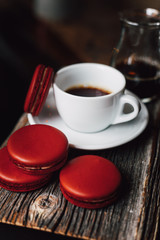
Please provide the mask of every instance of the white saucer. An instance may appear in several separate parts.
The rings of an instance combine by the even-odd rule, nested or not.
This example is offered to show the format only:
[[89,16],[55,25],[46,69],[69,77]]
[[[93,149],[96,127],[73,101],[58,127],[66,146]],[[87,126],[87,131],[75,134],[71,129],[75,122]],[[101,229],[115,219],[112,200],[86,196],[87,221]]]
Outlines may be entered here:
[[[59,115],[56,108],[55,101],[53,96],[53,92],[52,87],[50,90],[44,106],[39,116],[34,117],[30,114],[28,114],[28,120],[30,124],[43,124],[50,125],[60,130],[65,134],[68,139],[70,146],[76,148],[80,149],[93,150],[97,150],[110,148],[118,146],[128,142],[140,135],[147,125],[149,117],[148,111],[145,105],[140,101],[141,107],[140,113],[139,113],[138,117],[133,120],[126,123],[119,124],[117,125],[113,125],[106,129],[100,132],[94,133],[83,133],[77,132],[69,128],[63,121]],[[127,90],[125,91],[136,96]]]

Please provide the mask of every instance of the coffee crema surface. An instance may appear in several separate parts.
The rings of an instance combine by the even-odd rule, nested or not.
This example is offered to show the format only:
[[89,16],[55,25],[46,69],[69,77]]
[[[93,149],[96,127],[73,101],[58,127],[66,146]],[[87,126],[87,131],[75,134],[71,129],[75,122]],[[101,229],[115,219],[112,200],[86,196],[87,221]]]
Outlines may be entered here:
[[76,96],[89,97],[95,97],[107,95],[112,93],[111,92],[107,90],[95,87],[89,86],[85,87],[87,86],[73,86],[75,87],[71,87],[65,91],[68,93]]

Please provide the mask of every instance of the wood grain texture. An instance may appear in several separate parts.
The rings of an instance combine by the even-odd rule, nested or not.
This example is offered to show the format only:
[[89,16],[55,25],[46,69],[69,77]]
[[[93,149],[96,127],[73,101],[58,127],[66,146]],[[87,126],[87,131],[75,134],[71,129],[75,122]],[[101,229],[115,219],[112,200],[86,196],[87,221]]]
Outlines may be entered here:
[[[65,200],[60,191],[58,177],[58,173],[56,173],[48,185],[38,190],[26,193],[16,193],[5,190],[1,187],[0,192],[0,222],[12,224],[25,227],[37,229],[82,239],[102,239],[112,240],[117,239],[122,240],[126,240],[158,239],[160,226],[160,219],[159,221],[160,211],[159,207],[160,201],[160,159],[159,155],[160,143],[160,100],[148,105],[150,116],[150,121],[145,131],[138,137],[132,141],[119,147],[98,151],[90,151],[70,149],[69,154],[69,159],[80,155],[89,154],[96,154],[109,159],[114,162],[121,172],[123,177],[123,189],[119,200],[114,204],[105,208],[96,210],[89,210],[77,207]],[[26,114],[24,114],[16,126],[14,130],[26,125],[27,121]],[[7,143],[5,142],[3,146]]]

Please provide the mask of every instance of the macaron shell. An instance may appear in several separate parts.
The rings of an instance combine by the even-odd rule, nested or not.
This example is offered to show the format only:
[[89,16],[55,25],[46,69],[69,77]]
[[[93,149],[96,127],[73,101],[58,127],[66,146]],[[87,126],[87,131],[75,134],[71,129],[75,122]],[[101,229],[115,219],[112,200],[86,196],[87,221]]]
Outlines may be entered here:
[[51,175],[47,175],[39,176],[29,175],[22,172],[10,161],[10,157],[9,155],[6,147],[5,147],[0,150],[0,186],[8,190],[14,191],[18,191],[22,192],[34,190],[39,188],[46,184],[51,179]]
[[114,193],[118,191],[121,183],[121,175],[119,171],[114,164],[110,161],[104,158],[98,156],[92,155],[81,156],[76,158],[72,160],[61,170],[60,175],[60,183],[63,188],[68,195],[74,197],[72,198],[81,201],[87,201],[94,202],[101,200],[101,201],[109,199]]
[[19,165],[23,168],[31,168],[36,169],[34,168],[41,169],[46,168],[46,171],[44,173],[48,172],[50,168],[54,167],[60,163],[65,159],[68,152],[68,141],[66,137],[62,132],[57,129],[47,125],[37,124],[35,125],[29,125],[22,128],[13,133],[10,137],[7,144],[8,151],[13,160],[15,164]]

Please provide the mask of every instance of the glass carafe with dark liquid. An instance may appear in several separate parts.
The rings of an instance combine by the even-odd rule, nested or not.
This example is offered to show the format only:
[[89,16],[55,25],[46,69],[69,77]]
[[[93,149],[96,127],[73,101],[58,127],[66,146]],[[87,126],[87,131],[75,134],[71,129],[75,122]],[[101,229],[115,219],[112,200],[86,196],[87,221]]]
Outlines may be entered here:
[[149,8],[142,10],[137,10],[135,11],[131,10],[123,12],[120,16],[121,23],[122,25],[120,38],[119,42],[117,46],[114,50],[111,60],[111,66],[115,67],[123,73],[126,79],[126,88],[130,90],[142,99],[143,102],[149,102],[155,98],[160,94],[160,12],[157,10]]

